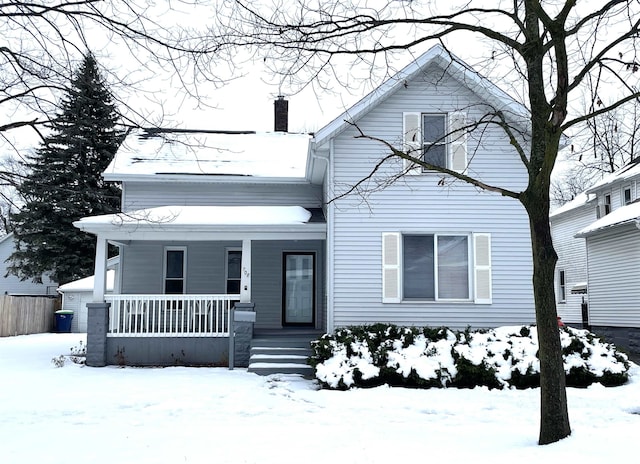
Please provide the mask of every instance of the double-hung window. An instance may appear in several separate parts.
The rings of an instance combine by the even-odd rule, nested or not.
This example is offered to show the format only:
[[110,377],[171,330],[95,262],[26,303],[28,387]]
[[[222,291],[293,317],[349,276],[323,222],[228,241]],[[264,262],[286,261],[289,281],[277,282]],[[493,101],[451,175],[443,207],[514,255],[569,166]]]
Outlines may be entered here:
[[[447,159],[446,128],[446,116],[443,114],[422,114],[423,154],[423,159],[425,162],[435,166],[446,168],[448,167]],[[428,170],[423,167],[423,171]]]
[[566,274],[564,270],[559,270],[558,281],[558,297],[559,303],[565,303],[566,301]]
[[470,298],[469,257],[469,241],[467,235],[403,235],[403,299],[456,299],[465,300]]
[[[467,169],[467,141],[466,114],[462,112],[452,112],[450,113],[403,113],[403,151],[412,158],[419,159],[432,166],[462,172]],[[430,171],[427,167],[405,160],[404,167],[407,174],[417,174]]]
[[186,247],[165,247],[164,272],[164,294],[181,294],[185,293],[186,285],[185,286],[186,268]]
[[431,301],[473,301],[479,304],[491,304],[491,258],[489,234],[403,234],[395,232],[383,233],[382,241],[383,267],[383,302],[393,302],[422,300]]
[[242,251],[239,249],[227,249],[226,272],[226,294],[240,294],[241,284],[241,269]]
[[632,203],[632,188],[629,184],[628,186],[624,186],[622,190],[622,205],[624,206],[628,205]]

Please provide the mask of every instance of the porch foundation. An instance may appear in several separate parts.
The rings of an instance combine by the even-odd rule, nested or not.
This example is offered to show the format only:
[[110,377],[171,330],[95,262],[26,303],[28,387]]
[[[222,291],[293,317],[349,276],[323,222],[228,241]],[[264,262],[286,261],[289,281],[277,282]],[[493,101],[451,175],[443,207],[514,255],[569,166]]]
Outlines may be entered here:
[[255,303],[239,303],[235,303],[234,318],[234,330],[235,334],[234,341],[234,366],[239,367],[248,367],[250,356],[251,341],[253,337],[253,333],[255,317],[246,317],[240,316],[244,313],[251,313],[255,316]]
[[110,303],[103,302],[101,303],[87,303],[88,314],[87,325],[86,365],[93,367],[103,367],[107,365],[107,340],[108,318]]

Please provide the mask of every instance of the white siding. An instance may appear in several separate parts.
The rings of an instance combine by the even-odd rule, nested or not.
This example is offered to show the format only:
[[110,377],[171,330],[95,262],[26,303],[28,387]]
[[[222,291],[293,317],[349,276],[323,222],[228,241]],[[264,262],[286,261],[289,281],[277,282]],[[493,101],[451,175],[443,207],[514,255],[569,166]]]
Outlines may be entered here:
[[122,209],[126,211],[163,206],[185,206],[268,205],[295,205],[305,207],[320,207],[322,203],[322,191],[320,186],[301,184],[250,184],[220,183],[216,184],[201,182],[190,183],[182,182],[126,182],[123,192]]
[[587,247],[589,259],[589,306],[590,324],[596,326],[631,327],[640,327],[640,291],[638,291],[638,269],[640,269],[640,231],[633,224],[613,229],[611,232],[587,238]]
[[[363,198],[354,194],[333,203],[334,229],[333,286],[334,324],[338,326],[376,322],[457,327],[530,323],[534,321],[534,311],[529,227],[526,214],[520,203],[515,200],[479,190],[463,183],[440,185],[441,174],[429,173],[416,176],[409,176],[380,191]],[[491,234],[492,304],[438,302],[416,302],[382,303],[382,235],[387,232]],[[465,110],[469,120],[479,119],[482,110],[473,94],[438,71],[434,73],[425,73],[416,81],[412,81],[357,122],[362,132],[402,146],[403,112],[448,112]],[[525,171],[518,157],[498,128],[488,128],[481,139],[473,136],[468,137],[469,173],[489,183],[516,190],[522,189],[526,181]],[[367,176],[375,164],[386,152],[381,144],[356,137],[355,130],[348,130],[334,140],[334,192],[328,192],[328,200]],[[388,175],[398,172],[402,165],[399,161],[386,164],[380,175],[363,186],[371,188]],[[430,80],[438,80],[437,87]]]
[[[596,220],[595,202],[589,202],[557,216],[551,218],[552,235],[554,247],[558,256],[555,277],[555,288],[558,314],[564,322],[573,323],[582,323],[581,305],[584,294],[571,294],[571,289],[578,283],[587,282],[587,255],[585,238],[574,238],[576,233]],[[559,298],[559,270],[565,270],[566,301],[562,303]]]

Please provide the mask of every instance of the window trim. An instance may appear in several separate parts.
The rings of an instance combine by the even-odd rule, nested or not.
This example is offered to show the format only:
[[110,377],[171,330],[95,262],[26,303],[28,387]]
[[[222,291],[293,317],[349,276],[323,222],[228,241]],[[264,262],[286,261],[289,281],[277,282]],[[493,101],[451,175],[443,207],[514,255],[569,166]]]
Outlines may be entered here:
[[[166,294],[166,283],[168,279],[173,280],[182,280],[183,284],[182,289],[182,294],[186,294],[187,282],[187,246],[165,246],[163,253],[163,271],[162,290],[162,294]],[[167,267],[168,261],[167,256],[169,251],[181,251],[183,254],[183,263],[182,261],[183,268],[182,277],[181,279],[173,278],[167,278]]]
[[[229,280],[237,280],[239,283],[238,287],[240,292],[236,295],[241,295],[241,283],[242,277],[234,278],[230,279],[229,274],[229,252],[239,252],[242,258],[242,247],[226,247],[225,250],[225,284],[224,286],[225,294],[232,294],[228,292],[228,286]],[[231,295],[235,295],[237,294],[233,294]]]

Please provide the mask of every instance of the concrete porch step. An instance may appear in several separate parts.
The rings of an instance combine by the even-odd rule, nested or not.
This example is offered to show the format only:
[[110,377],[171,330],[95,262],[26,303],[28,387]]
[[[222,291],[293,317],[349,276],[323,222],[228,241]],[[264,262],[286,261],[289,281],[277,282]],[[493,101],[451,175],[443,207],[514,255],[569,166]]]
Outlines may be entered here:
[[313,377],[313,367],[307,365],[307,359],[312,354],[310,342],[320,337],[321,333],[317,331],[299,330],[297,331],[279,331],[271,333],[259,333],[254,336],[251,343],[250,358],[248,371],[261,375],[282,374],[299,374],[306,377]]

